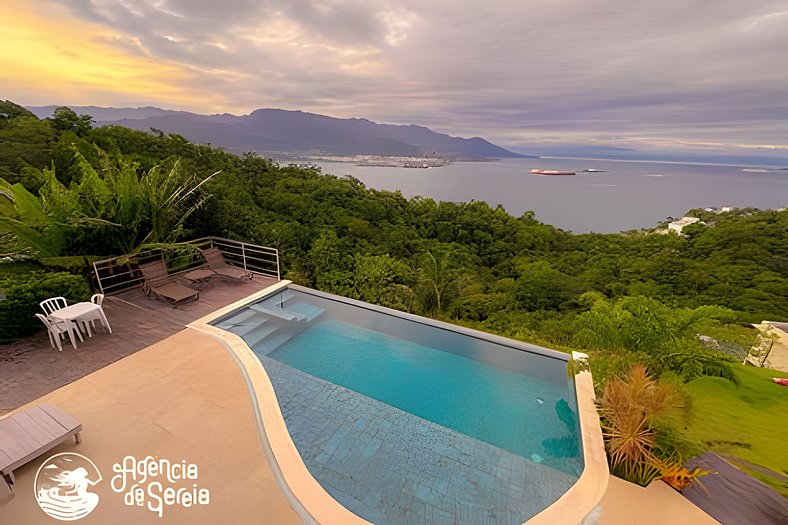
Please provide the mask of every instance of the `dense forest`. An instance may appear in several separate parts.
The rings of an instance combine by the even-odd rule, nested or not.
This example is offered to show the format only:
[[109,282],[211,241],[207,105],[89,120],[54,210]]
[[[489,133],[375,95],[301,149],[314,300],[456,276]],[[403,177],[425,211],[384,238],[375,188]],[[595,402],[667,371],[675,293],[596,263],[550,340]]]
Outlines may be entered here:
[[[121,255],[151,244],[164,245],[202,235],[216,235],[279,248],[285,278],[321,290],[438,318],[561,350],[580,349],[592,354],[596,380],[600,382],[636,362],[643,363],[651,374],[684,382],[705,374],[737,380],[728,365],[757,340],[748,323],[785,317],[788,312],[788,213],[750,209],[721,213],[692,210],[704,222],[686,227],[683,235],[633,231],[616,234],[573,234],[539,222],[530,211],[517,218],[484,202],[451,203],[369,189],[353,178],[338,178],[296,166],[281,166],[254,154],[238,156],[155,130],[143,132],[116,126],[93,128],[91,117],[60,107],[51,118],[41,120],[20,106],[0,101],[0,259],[12,263],[0,266],[0,288],[9,288],[27,272],[77,268],[83,257]],[[13,279],[2,277],[15,267]]]

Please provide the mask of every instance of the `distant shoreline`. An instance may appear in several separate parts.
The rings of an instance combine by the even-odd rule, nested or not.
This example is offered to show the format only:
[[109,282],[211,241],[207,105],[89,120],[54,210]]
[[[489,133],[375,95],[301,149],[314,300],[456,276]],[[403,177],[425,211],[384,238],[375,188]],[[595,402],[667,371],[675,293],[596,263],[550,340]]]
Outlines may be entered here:
[[[747,168],[763,168],[773,172],[784,171],[788,171],[788,167],[782,165],[768,164],[750,164],[707,162],[679,161],[639,159],[618,159],[599,157],[589,157],[583,156],[579,157],[565,156],[534,156],[520,159],[514,158],[473,158],[475,159],[461,158],[448,159],[447,164],[454,163],[465,163],[492,162],[508,160],[523,160],[546,159],[569,160],[582,160],[627,163],[655,164],[701,166],[713,166]],[[345,157],[332,156],[328,157],[308,157],[307,160],[314,162],[351,163],[358,162],[352,157]],[[382,156],[378,158],[397,158]]]
[[788,171],[788,167],[783,165],[767,164],[741,164],[727,163],[705,162],[679,161],[658,160],[638,159],[621,159],[597,157],[580,157],[558,156],[541,156],[538,158],[547,159],[584,160],[589,160],[619,162],[648,163],[660,164],[681,165],[716,166],[748,168],[753,167],[766,168],[775,171]]

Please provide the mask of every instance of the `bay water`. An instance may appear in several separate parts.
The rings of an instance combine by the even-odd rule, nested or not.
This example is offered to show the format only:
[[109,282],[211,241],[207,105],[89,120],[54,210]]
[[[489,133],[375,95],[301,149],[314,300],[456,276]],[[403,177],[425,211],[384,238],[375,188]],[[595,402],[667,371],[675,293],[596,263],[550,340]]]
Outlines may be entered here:
[[[318,162],[324,173],[340,176],[351,175],[372,189],[399,190],[407,197],[419,195],[439,200],[460,202],[485,201],[493,206],[500,204],[511,214],[518,216],[528,210],[534,211],[538,220],[577,233],[593,232],[604,233],[654,227],[669,216],[680,217],[690,209],[697,208],[728,206],[776,209],[788,206],[788,170],[746,171],[744,166],[556,158],[527,158],[479,162],[458,162],[442,167],[428,169],[360,166],[344,162]],[[577,171],[575,176],[542,176],[529,173],[533,169]],[[600,172],[582,172],[586,169],[604,170]]]

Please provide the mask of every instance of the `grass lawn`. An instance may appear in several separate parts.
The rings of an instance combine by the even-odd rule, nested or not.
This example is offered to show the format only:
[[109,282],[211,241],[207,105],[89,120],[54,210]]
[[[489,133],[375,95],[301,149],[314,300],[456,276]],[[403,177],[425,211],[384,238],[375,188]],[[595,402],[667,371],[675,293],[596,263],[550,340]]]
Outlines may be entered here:
[[[742,383],[739,388],[722,378],[704,377],[693,380],[687,385],[693,399],[693,415],[686,429],[688,437],[700,443],[704,448],[739,458],[766,468],[788,477],[788,388],[771,382],[771,377],[788,377],[788,373],[749,366],[735,365],[735,370]],[[788,498],[788,483],[752,468],[744,469]]]

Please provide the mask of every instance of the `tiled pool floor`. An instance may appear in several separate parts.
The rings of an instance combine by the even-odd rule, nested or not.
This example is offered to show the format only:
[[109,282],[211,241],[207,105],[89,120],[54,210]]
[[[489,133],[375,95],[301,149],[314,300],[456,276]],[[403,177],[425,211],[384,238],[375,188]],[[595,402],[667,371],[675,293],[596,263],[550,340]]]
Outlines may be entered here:
[[337,385],[319,379],[267,357],[259,356],[271,379],[290,434],[309,471],[334,498],[347,508],[367,520],[379,524],[419,523],[442,524],[469,523],[521,524],[556,500],[577,481],[574,477],[428,421]]

